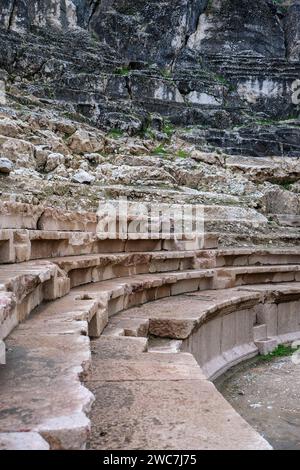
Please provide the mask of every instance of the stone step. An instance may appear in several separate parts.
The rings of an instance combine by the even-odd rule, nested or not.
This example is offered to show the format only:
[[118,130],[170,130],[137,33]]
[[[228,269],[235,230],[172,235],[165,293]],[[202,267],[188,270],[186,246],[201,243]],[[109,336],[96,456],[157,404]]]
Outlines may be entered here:
[[[266,282],[287,282],[300,279],[299,265],[268,265],[268,259],[274,256],[273,264],[282,255],[285,262],[287,256],[295,256],[292,250],[278,250],[258,253],[246,251],[248,263],[264,263],[267,256],[266,266],[261,266],[245,264],[245,250],[237,253],[230,250],[229,257],[238,255],[240,266],[225,266],[215,268],[215,257],[217,253],[198,253],[198,262],[194,252],[170,253],[134,253],[130,255],[96,255],[56,259],[53,264],[48,261],[30,262],[14,266],[4,265],[0,268],[1,302],[1,340],[3,340],[18,323],[25,320],[32,310],[44,300],[59,298],[68,293],[70,286],[74,287],[94,283],[88,287],[89,292],[99,292],[108,301],[115,299],[110,307],[110,312],[124,307],[124,303],[137,302],[139,298],[142,304],[148,300],[148,296],[174,295],[203,288],[207,283],[217,289],[239,285]],[[228,254],[222,250],[221,260]],[[191,269],[196,267],[205,269]],[[152,272],[157,274],[146,274]]]
[[[80,382],[80,377],[85,374],[89,366],[91,358],[88,334],[88,320],[91,308],[91,300],[78,301],[75,296],[68,296],[68,299],[61,299],[39,307],[26,323],[18,326],[6,341],[7,351],[6,366],[0,368],[0,389],[1,403],[0,444],[9,449],[18,447],[23,449],[27,447],[27,439],[23,440],[24,429],[29,440],[30,433],[37,433],[32,444],[35,448],[39,440],[52,449],[84,449],[90,427],[86,414],[90,409],[94,397]],[[10,439],[6,439],[9,433]]]
[[0,229],[0,264],[11,263],[18,263],[27,261],[68,256],[88,255],[106,253],[154,252],[163,250],[168,251],[180,251],[216,248],[218,244],[218,234],[207,232],[198,235],[193,233],[188,234],[166,233],[128,233],[126,238],[121,236],[116,238],[108,238],[107,233],[96,233],[92,232],[43,230],[11,229]]
[[76,256],[65,258],[55,258],[51,261],[58,265],[66,274],[70,279],[71,287],[73,287],[93,282],[97,282],[116,278],[132,276],[140,274],[151,274],[175,271],[184,271],[195,268],[197,256],[201,256],[201,251],[184,251],[174,252],[176,251],[158,252],[137,252],[122,254],[105,254],[82,256]]
[[52,300],[63,296],[70,291],[70,280],[66,276],[55,264],[45,261],[34,262],[36,263],[31,262],[14,266],[6,265],[0,266],[0,340],[5,339],[14,328],[21,322],[25,321],[33,309],[37,306],[44,300]]
[[300,264],[300,250],[298,247],[290,248],[269,248],[256,246],[256,247],[235,248],[229,249],[231,248],[216,250],[216,267],[235,266],[246,266],[279,265]]
[[[145,449],[226,449],[252,448],[267,449],[271,447],[261,437],[242,420],[217,391],[213,384],[206,380],[193,357],[186,353],[168,354],[137,352],[132,347],[139,338],[111,338],[104,337],[93,344],[93,364],[91,372],[84,383],[93,391],[96,399],[90,415],[92,422],[92,434],[87,448],[98,449],[128,450],[140,448]],[[116,420],[116,409],[118,413]]]
[[[181,350],[192,352],[197,359],[207,377],[215,377],[242,360],[254,356],[258,351],[256,342],[269,339],[276,340],[276,345],[288,343],[300,338],[299,308],[300,302],[300,281],[275,285],[267,284],[241,287],[215,291],[211,290],[192,293],[173,298],[163,299],[135,308],[131,308],[109,319],[109,323],[103,334],[107,337],[146,337],[150,335],[156,338],[166,338],[182,341]],[[156,340],[151,342],[151,348],[155,348]],[[259,331],[263,327],[263,332]]]
[[205,289],[212,287],[214,274],[213,270],[202,270],[179,271],[175,272],[137,275],[83,285],[71,290],[79,296],[97,297],[102,304],[107,309],[109,317],[125,309],[137,305],[141,305],[150,301],[162,298]]
[[274,283],[290,282],[295,281],[300,281],[300,265],[271,265],[269,266],[253,266],[231,267],[226,267],[216,268],[214,271],[215,276],[214,283],[214,289],[227,288],[249,284]]

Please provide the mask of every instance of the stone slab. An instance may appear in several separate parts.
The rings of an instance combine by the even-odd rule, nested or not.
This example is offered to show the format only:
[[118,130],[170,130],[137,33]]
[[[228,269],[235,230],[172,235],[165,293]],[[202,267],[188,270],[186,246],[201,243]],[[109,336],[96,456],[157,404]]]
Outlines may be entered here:
[[33,450],[41,450],[45,451],[50,449],[50,447],[46,440],[41,437],[41,435],[35,432],[22,432],[16,433],[13,432],[9,433],[0,433],[0,450],[4,450],[17,451],[24,450],[28,451]]
[[92,433],[92,439],[89,443],[89,448],[94,449],[128,450],[132,449],[155,450],[200,450],[219,449],[246,450],[271,449],[270,445],[260,436],[235,412],[222,396],[218,393],[213,384],[205,380],[156,380],[151,381],[91,382],[87,383],[96,397],[96,401],[90,416],[93,424]]

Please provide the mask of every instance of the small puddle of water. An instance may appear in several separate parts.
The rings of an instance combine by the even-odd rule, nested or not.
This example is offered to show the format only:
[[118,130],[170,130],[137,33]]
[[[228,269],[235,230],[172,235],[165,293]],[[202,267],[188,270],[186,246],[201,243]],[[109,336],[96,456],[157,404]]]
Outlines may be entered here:
[[265,362],[256,358],[234,367],[216,380],[215,384],[218,389],[227,400],[245,420],[263,436],[276,450],[300,450],[300,365],[296,365],[292,362],[291,357],[275,358],[269,362]]

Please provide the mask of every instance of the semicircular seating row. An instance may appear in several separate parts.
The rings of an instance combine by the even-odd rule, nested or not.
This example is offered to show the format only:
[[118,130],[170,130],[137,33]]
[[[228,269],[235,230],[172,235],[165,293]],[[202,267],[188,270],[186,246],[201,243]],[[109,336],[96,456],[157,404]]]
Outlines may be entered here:
[[[164,444],[166,448],[246,448],[270,448],[269,444],[248,425],[243,420],[218,393],[210,381],[235,364],[257,354],[270,352],[280,343],[288,343],[300,338],[300,251],[297,247],[283,248],[246,247],[240,248],[218,248],[218,234],[206,234],[203,247],[197,238],[185,240],[165,239],[159,233],[155,239],[103,240],[96,235],[97,216],[85,213],[64,213],[53,209],[14,203],[2,203],[0,207],[0,344],[0,358],[3,364],[0,369],[0,448],[80,449],[86,446],[90,429],[89,413],[94,399],[102,411],[101,424],[106,430],[98,448],[134,448],[138,445],[150,448],[162,448],[161,433],[155,434],[151,425],[139,430],[137,441],[126,440],[120,430],[130,418],[134,405],[140,410],[140,416],[135,416],[135,422],[144,419],[146,403],[138,403],[141,384],[155,380],[156,400],[165,394],[161,418]],[[200,413],[187,413],[181,402],[177,407],[182,428],[176,437],[172,431],[172,408],[181,392],[171,392],[173,380],[190,393],[191,406],[196,406]],[[120,385],[128,382],[136,389],[126,390],[134,397],[132,407],[125,413],[117,398],[109,404],[101,402],[106,392],[113,397]],[[91,373],[91,338],[100,338],[92,344],[98,350]],[[203,419],[206,407],[215,407],[217,416]],[[107,391],[103,394],[90,391],[96,383]],[[111,423],[117,412],[119,423],[112,431]],[[210,398],[209,404],[199,396],[199,389]],[[188,429],[196,431],[182,434]],[[229,431],[234,424],[235,432]]]

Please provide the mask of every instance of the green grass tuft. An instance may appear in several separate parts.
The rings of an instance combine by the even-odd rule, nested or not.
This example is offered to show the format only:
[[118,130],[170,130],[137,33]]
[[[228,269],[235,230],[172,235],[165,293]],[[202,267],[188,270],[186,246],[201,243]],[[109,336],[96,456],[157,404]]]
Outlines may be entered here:
[[260,359],[264,361],[270,361],[274,359],[275,358],[283,357],[287,357],[291,356],[295,353],[295,349],[294,349],[290,346],[281,345],[277,345],[279,346],[272,352],[266,355],[262,356],[260,356]]

